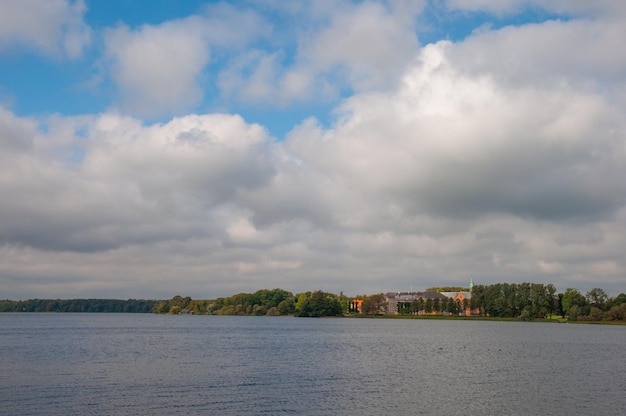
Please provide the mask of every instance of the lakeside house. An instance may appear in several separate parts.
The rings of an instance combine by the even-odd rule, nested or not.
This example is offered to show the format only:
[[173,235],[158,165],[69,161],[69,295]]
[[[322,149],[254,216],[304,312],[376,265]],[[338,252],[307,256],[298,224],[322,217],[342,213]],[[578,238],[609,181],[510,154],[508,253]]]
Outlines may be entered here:
[[[387,303],[387,314],[395,315],[400,314],[402,310],[410,310],[414,301],[419,301],[420,299],[424,301],[424,303],[430,299],[431,302],[437,299],[441,300],[447,297],[438,292],[389,292],[385,294],[385,299]],[[423,311],[421,311],[423,315]]]
[[460,291],[458,292],[440,292],[445,296],[450,299],[452,299],[460,305],[460,310],[459,315],[468,316],[477,315],[481,312],[477,309],[472,310],[470,306],[471,297],[472,295],[471,291]]
[[[470,278],[469,291],[439,292],[389,292],[385,294],[385,300],[387,304],[387,314],[391,314],[396,315],[408,311],[412,313],[420,315],[441,313],[439,311],[425,312],[432,308],[436,309],[436,305],[452,300],[457,306],[458,316],[465,316],[480,315],[479,309],[472,309],[470,304],[474,282]],[[443,315],[450,315],[449,311],[442,311]]]
[[354,298],[356,299],[352,299],[349,303],[349,312],[361,314],[359,313],[362,313],[362,306],[364,301],[362,299]]

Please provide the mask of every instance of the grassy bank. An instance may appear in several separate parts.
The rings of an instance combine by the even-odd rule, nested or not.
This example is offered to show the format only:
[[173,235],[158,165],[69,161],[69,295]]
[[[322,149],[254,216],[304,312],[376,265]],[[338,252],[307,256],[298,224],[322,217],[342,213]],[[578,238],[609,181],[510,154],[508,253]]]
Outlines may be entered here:
[[[351,314],[349,315],[345,315],[346,318],[369,319],[397,319],[420,320],[450,320],[473,321],[488,321],[511,322],[528,322],[530,321],[524,321],[519,318],[505,318],[495,317],[473,316],[469,317],[463,316],[422,315],[359,315]],[[622,321],[586,321],[582,320],[578,321],[571,321],[558,317],[552,317],[554,318],[535,319],[529,322],[549,323],[589,324],[598,325],[618,325],[625,326],[626,322]]]

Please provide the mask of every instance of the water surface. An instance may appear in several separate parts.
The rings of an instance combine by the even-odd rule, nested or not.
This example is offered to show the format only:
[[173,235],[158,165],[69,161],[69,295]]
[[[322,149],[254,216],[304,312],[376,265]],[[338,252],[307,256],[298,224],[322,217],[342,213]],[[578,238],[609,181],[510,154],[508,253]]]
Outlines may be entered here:
[[316,319],[271,317],[179,316],[133,314],[0,314],[0,408],[3,414],[126,415],[193,415],[197,414],[248,415],[300,414],[308,415],[626,415],[626,328],[609,326],[475,321],[344,319]]

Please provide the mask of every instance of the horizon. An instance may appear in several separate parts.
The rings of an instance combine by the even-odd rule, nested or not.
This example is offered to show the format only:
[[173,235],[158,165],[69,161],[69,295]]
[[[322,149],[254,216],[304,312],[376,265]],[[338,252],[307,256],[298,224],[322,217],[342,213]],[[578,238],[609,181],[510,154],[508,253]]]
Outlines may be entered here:
[[[126,301],[128,300],[149,301],[160,301],[169,300],[178,296],[183,297],[189,297],[193,300],[213,300],[221,298],[227,298],[242,294],[253,294],[259,291],[266,290],[284,290],[296,296],[303,293],[310,293],[320,291],[339,296],[340,294],[348,299],[373,296],[381,294],[383,295],[391,293],[401,294],[406,293],[410,294],[436,292],[447,292],[445,291],[429,291],[430,287],[423,290],[395,291],[385,291],[373,293],[359,293],[347,295],[342,292],[329,292],[323,289],[318,289],[299,292],[295,292],[281,288],[276,287],[271,289],[266,287],[247,292],[239,292],[226,295],[208,298],[195,298],[187,294],[181,293],[161,298],[134,297],[132,298],[95,298],[91,297],[77,298],[62,297],[52,298],[34,298],[12,299],[0,299],[6,301],[17,302],[39,300],[112,300]],[[581,291],[577,288],[568,288],[564,290],[556,290],[555,295],[562,294],[568,289],[574,289],[586,297],[586,292]],[[614,294],[606,292],[608,298],[614,298],[621,294],[624,294],[624,292]],[[471,288],[466,287],[462,287],[460,292],[471,292]],[[494,284],[520,284],[516,283],[495,282]],[[534,282],[521,282],[526,283],[534,284]],[[488,285],[475,285],[478,286],[490,286]],[[551,283],[543,283],[547,285]]]

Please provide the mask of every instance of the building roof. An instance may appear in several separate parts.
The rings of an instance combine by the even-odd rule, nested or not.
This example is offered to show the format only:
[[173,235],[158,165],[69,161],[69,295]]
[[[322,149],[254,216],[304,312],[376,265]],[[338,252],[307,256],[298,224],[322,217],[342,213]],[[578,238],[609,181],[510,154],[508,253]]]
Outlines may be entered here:
[[440,293],[448,298],[455,298],[457,296],[459,292],[440,292]]
[[442,299],[446,297],[442,294],[437,292],[388,292],[385,296],[389,299],[393,299],[397,301],[412,301],[420,298],[425,299]]
[[440,293],[448,298],[456,299],[455,298],[459,297],[460,294],[462,294],[465,299],[471,299],[471,292],[467,291],[459,291],[457,292],[442,292]]

